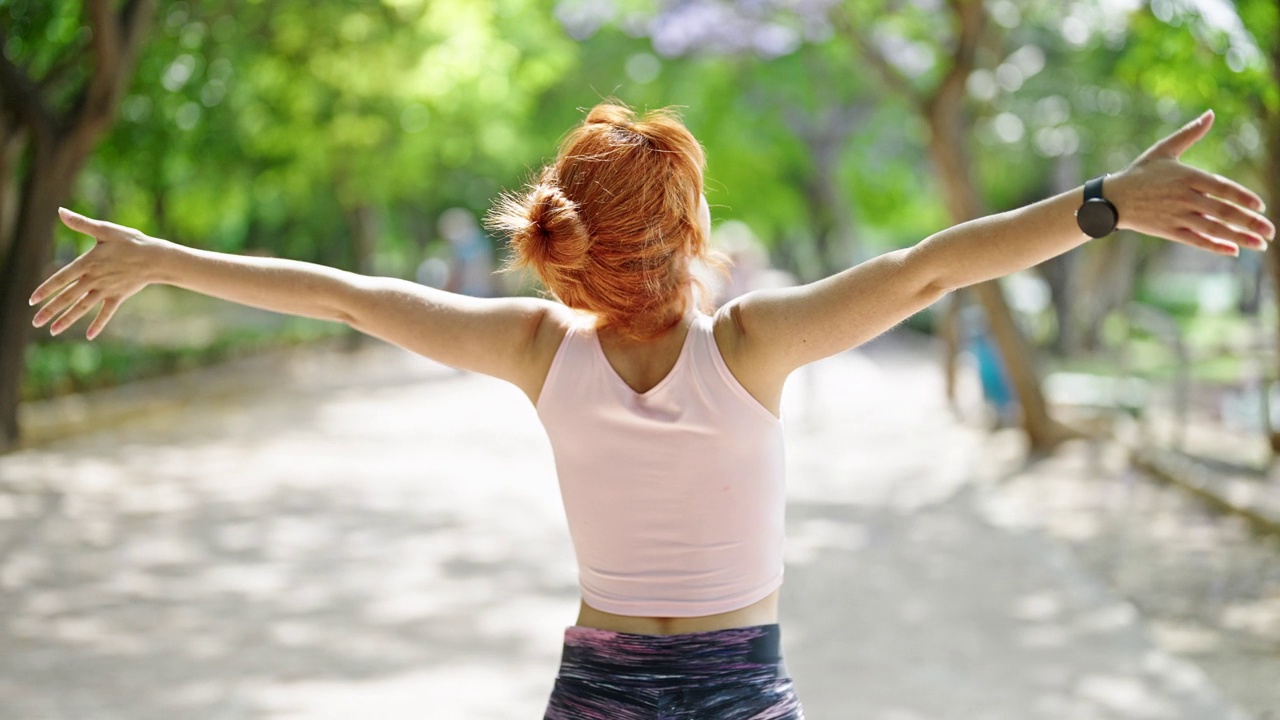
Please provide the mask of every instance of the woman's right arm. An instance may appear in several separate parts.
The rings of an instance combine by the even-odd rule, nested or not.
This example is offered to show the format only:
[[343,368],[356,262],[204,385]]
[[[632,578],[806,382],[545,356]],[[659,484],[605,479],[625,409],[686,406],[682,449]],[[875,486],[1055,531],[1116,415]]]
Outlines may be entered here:
[[62,209],[60,215],[69,228],[95,237],[97,245],[52,275],[30,297],[33,305],[53,295],[53,300],[35,315],[36,327],[67,310],[49,329],[56,335],[104,300],[104,306],[87,333],[89,338],[95,337],[123,301],[149,284],[167,284],[237,303],[281,313],[345,323],[344,307],[348,305],[358,275],[335,268],[289,259],[258,257],[206,251],[151,237],[134,229],[87,217]]
[[38,327],[61,313],[50,329],[56,335],[102,302],[104,306],[86,333],[92,340],[123,301],[151,283],[165,283],[236,303],[287,314],[339,322],[420,355],[457,368],[475,371],[510,381],[535,399],[541,381],[536,364],[530,361],[537,353],[534,342],[543,319],[563,308],[549,301],[536,298],[477,298],[444,291],[397,278],[369,276],[297,260],[256,257],[200,250],[148,236],[136,230],[61,210],[63,220],[71,229],[96,237],[98,244],[48,278],[32,295],[31,304],[49,300],[32,321]]

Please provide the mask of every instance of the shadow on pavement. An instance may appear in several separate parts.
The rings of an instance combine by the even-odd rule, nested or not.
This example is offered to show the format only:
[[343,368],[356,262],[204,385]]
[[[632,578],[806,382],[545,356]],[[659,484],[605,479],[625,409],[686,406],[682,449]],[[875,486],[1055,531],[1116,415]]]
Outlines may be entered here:
[[[562,632],[577,613],[576,570],[556,486],[550,447],[528,400],[511,386],[482,376],[452,373],[442,382],[439,367],[386,346],[244,396],[198,403],[178,417],[136,423],[0,458],[0,696],[16,718],[451,718],[515,720],[541,717],[558,662]],[[784,648],[809,716],[820,720],[1240,718],[1199,670],[1152,647],[1138,615],[1043,533],[993,526],[976,510],[970,480],[981,435],[944,412],[932,349],[888,338],[806,369],[789,383],[784,405],[789,452],[788,573],[782,604]]]

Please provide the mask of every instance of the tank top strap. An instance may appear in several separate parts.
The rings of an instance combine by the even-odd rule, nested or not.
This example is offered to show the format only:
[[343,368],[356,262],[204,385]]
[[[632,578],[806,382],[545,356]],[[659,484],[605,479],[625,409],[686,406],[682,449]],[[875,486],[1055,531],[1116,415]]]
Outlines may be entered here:
[[580,381],[575,382],[574,376],[579,374],[593,359],[591,318],[587,316],[575,315],[571,319],[549,367],[535,407],[540,414],[546,408],[554,406],[560,402],[562,396],[571,395],[582,390]]

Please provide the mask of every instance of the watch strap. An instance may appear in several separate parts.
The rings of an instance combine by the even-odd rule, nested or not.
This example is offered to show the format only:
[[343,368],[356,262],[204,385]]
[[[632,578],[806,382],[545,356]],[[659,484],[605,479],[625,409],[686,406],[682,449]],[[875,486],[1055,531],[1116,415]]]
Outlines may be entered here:
[[1091,199],[1106,199],[1103,195],[1103,185],[1104,181],[1110,174],[1105,174],[1085,182],[1084,189],[1083,198],[1086,202]]

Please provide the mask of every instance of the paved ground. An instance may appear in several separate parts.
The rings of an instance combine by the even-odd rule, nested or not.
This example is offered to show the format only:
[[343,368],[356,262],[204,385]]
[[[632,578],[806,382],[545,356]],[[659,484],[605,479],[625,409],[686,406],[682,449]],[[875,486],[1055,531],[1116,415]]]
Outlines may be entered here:
[[[1134,469],[1121,442],[1074,441],[1063,446],[1051,457],[1026,468],[1022,434],[1014,431],[992,434],[984,444],[983,461],[973,479],[982,513],[993,525],[1044,533],[1065,544],[1086,568],[1141,609],[1144,623],[1161,647],[1197,663],[1221,689],[1261,720],[1280,719],[1280,552],[1280,536],[1255,534],[1253,525],[1238,515],[1222,513],[1179,486],[1167,484]],[[1120,428],[1122,436],[1133,432],[1131,428]]]
[[[222,396],[111,430],[0,458],[0,710],[2,718],[447,718],[530,720],[541,715],[558,660],[561,632],[576,610],[574,565],[557,495],[549,446],[529,402],[514,388],[481,376],[459,374],[379,343],[352,357],[319,354],[244,396]],[[784,648],[811,719],[922,720],[1245,718],[1200,668],[1157,647],[1147,621],[1059,538],[1032,525],[993,521],[990,484],[979,482],[983,434],[954,422],[940,407],[941,388],[931,351],[906,336],[821,363],[792,378],[784,402],[789,451],[788,580],[783,596]]]

